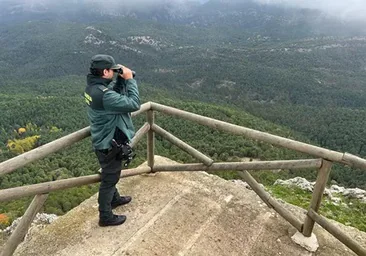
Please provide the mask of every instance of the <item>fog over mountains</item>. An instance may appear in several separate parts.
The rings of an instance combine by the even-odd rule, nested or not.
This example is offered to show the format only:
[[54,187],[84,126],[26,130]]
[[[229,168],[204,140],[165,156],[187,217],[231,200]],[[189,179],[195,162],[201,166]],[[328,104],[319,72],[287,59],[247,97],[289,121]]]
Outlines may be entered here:
[[293,1],[281,0],[175,0],[129,0],[125,1],[109,0],[105,1],[97,0],[66,0],[61,2],[50,0],[14,0],[0,0],[2,7],[0,11],[0,22],[5,23],[15,23],[33,20],[53,20],[77,22],[87,22],[108,21],[126,17],[157,22],[183,24],[195,27],[225,27],[248,30],[252,30],[265,36],[281,38],[288,29],[301,37],[317,35],[353,36],[366,34],[366,22],[357,15],[365,9],[365,4],[355,0],[347,5],[340,0],[329,2],[329,0],[316,1],[307,1],[297,0]]
[[257,2],[265,4],[275,4],[284,6],[288,6],[300,8],[307,8],[320,10],[330,15],[335,16],[344,20],[352,20],[365,21],[366,19],[365,12],[366,14],[366,2],[363,0],[351,0],[347,1],[339,0],[256,0]]
[[192,11],[192,8],[196,8],[202,5],[206,8],[213,4],[219,2],[226,5],[234,4],[235,5],[253,2],[263,5],[267,5],[278,6],[284,8],[300,8],[318,10],[328,15],[336,17],[346,21],[366,21],[366,2],[362,0],[352,0],[348,1],[338,0],[127,0],[123,1],[115,0],[67,0],[63,1],[47,0],[0,0],[4,13],[9,15],[21,12],[38,12],[40,13],[52,10],[53,11],[57,10],[61,12],[64,10],[71,12],[82,9],[96,8],[106,13],[114,14],[133,11],[149,11],[167,8],[172,9],[179,12]]

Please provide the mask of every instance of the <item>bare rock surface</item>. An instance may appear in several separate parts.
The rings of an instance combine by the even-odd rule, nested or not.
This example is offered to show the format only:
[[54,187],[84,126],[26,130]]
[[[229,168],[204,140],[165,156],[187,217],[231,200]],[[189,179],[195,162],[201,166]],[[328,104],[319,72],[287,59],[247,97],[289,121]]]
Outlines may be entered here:
[[[331,200],[336,202],[337,203],[342,200],[340,198],[332,196],[334,195],[332,194],[341,195],[351,198],[360,200],[361,202],[366,203],[366,191],[358,188],[345,188],[337,185],[333,185],[329,188],[325,188],[324,194],[328,196]],[[313,192],[314,186],[315,186],[315,182],[310,182],[304,178],[300,177],[295,177],[295,178],[284,180],[279,179],[275,181],[274,185],[290,186],[294,186],[306,191]]]
[[[243,185],[234,183],[203,172],[193,173],[158,173],[154,175],[145,175],[122,179],[118,185],[121,194],[130,195],[134,198],[130,204],[117,208],[114,213],[127,215],[127,222],[120,226],[102,228],[98,226],[98,212],[97,195],[93,196],[74,209],[30,237],[18,247],[14,255],[40,256],[45,255],[71,255],[75,256],[96,255],[180,255],[202,256],[213,255],[223,256],[242,255],[289,255],[293,256],[316,255],[329,255],[336,256],[355,255],[327,232],[317,226],[315,231],[320,247],[315,253],[311,253],[294,243],[291,239],[296,230],[276,213],[267,207],[253,191],[246,189]],[[355,229],[338,224],[337,225],[365,247],[366,245],[366,234]],[[286,204],[287,208],[302,220],[305,215],[302,209]],[[170,164],[175,163],[168,159],[156,156],[156,164]]]
[[[54,214],[37,213],[31,225],[30,229],[38,229],[42,228],[51,223],[58,218],[58,216]],[[20,217],[13,221],[13,222],[10,226],[3,230],[1,231],[9,235],[11,235],[19,224],[22,218],[23,217]]]

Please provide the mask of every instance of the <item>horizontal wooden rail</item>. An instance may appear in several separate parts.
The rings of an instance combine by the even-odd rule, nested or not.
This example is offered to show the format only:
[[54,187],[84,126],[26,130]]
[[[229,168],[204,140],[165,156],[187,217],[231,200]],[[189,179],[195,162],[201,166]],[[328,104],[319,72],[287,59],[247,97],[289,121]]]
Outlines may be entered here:
[[40,159],[44,158],[49,155],[67,147],[89,136],[90,136],[90,127],[85,128],[80,130],[44,145],[25,153],[8,160],[0,163],[0,176],[12,172],[17,169],[23,167],[28,164]]
[[364,248],[360,245],[352,238],[347,235],[341,230],[339,228],[332,224],[325,218],[315,212],[314,210],[310,209],[307,215],[311,218],[326,230],[348,247],[358,255],[362,256],[366,256],[366,248]]
[[[92,175],[55,181],[19,187],[0,190],[0,202],[18,199],[27,196],[33,196],[33,195],[49,193],[49,192],[71,188],[100,182],[100,174]],[[140,168],[129,169],[123,170],[121,177],[126,177],[138,175],[151,172],[151,167],[138,167]]]
[[242,135],[249,138],[279,146],[308,154],[325,159],[357,167],[366,170],[366,160],[349,154],[345,154],[338,152],[289,139],[263,132],[228,123],[185,111],[151,102],[151,109],[170,115],[182,118],[188,120],[219,130],[238,135]]
[[269,161],[247,162],[234,162],[218,163],[214,163],[209,167],[203,164],[186,164],[164,165],[154,165],[154,171],[161,172],[186,171],[211,171],[234,170],[265,170],[288,169],[295,169],[316,168],[320,168],[322,161],[321,159],[308,159],[304,160],[296,160],[274,161]]
[[[90,127],[87,127],[73,133],[51,142],[35,149],[8,160],[0,163],[0,176],[10,173],[14,171],[19,168],[23,167],[28,164],[40,159],[47,157],[49,155],[76,143],[89,136],[90,136]],[[149,102],[142,105],[139,111],[132,113],[132,116],[135,116],[146,111],[150,109],[151,103]]]
[[[209,171],[238,170],[240,175],[262,199],[266,204],[277,212],[300,232],[311,233],[313,220],[316,222],[356,253],[360,255],[366,256],[366,250],[315,211],[319,206],[324,183],[326,179],[325,177],[314,193],[311,209],[307,213],[306,226],[302,223],[290,212],[259,185],[256,181],[246,170],[296,169],[317,168],[322,167],[322,159],[287,160],[283,161],[265,161],[241,162],[213,163],[213,160],[198,151],[155,124],[154,123],[153,110],[192,121],[222,131],[244,136],[248,138],[264,142],[305,153],[331,161],[345,164],[366,170],[366,160],[362,158],[346,153],[342,153],[285,138],[217,120],[177,109],[152,102],[147,102],[141,106],[140,110],[135,112],[130,116],[135,116],[149,110],[148,121],[138,130],[130,146],[135,147],[145,134],[149,134],[148,144],[149,148],[148,162],[150,166],[146,166],[122,171],[121,178],[138,175],[155,171],[165,172],[174,171]],[[92,175],[25,186],[0,190],[0,202],[18,199],[23,197],[37,195],[25,215],[24,223],[28,225],[30,216],[32,217],[46,198],[45,193],[96,183],[100,181],[100,174]],[[89,126],[78,131],[9,160],[0,163],[0,176],[6,174],[67,147],[91,135]],[[157,133],[204,163],[202,164],[154,165],[153,144],[154,139],[153,132]],[[7,251],[13,254],[15,242],[10,242]],[[23,227],[16,237],[17,242],[23,234]]]
[[242,171],[244,172],[239,172],[239,174],[249,185],[255,192],[268,206],[272,208],[278,213],[286,220],[292,225],[300,232],[302,232],[303,224],[302,222],[295,217],[292,213],[287,210],[279,203],[267,192],[263,189],[260,185],[247,171]]
[[348,153],[344,153],[342,161],[342,163],[346,164],[352,167],[357,168],[366,169],[365,164],[365,162],[366,160],[357,156]]
[[170,142],[174,145],[178,147],[203,163],[207,166],[210,166],[214,161],[210,158],[197,150],[183,141],[173,135],[167,131],[155,124],[152,126],[152,130]]
[[151,102],[147,102],[147,103],[142,104],[139,110],[131,113],[131,116],[134,117],[141,114],[146,112],[151,109]]

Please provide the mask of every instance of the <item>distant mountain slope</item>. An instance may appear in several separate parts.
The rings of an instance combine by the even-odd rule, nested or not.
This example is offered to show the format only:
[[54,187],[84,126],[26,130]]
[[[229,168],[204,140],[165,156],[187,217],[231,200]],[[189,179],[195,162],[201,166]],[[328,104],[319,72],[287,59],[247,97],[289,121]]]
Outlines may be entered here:
[[224,97],[234,101],[243,99],[262,102],[320,105],[334,105],[348,107],[365,107],[363,91],[365,87],[366,53],[366,37],[339,38],[333,37],[313,37],[297,40],[272,42],[270,38],[259,34],[253,37],[236,32],[236,36],[228,37],[216,28],[196,28],[183,25],[152,23],[123,17],[111,23],[80,23],[49,21],[36,21],[0,27],[0,42],[3,48],[0,54],[0,86],[19,77],[28,79],[50,77],[58,77],[71,74],[78,75],[87,73],[91,56],[98,52],[112,54],[118,61],[138,70],[138,78],[154,85],[188,93],[206,93],[215,97],[217,92],[224,93]]
[[[296,25],[302,26],[305,32],[314,35],[309,26],[308,20],[317,22],[317,14],[326,19],[321,13],[310,10],[288,9],[257,4],[247,1],[230,4],[225,1],[209,1],[202,5],[193,4],[183,8],[167,5],[155,12],[136,10],[121,15],[104,13],[93,5],[81,14],[78,8],[83,5],[84,1],[71,1],[75,4],[73,12],[68,12],[67,4],[57,3],[50,7],[19,5],[19,1],[9,1],[0,12],[3,17],[14,19],[18,22],[4,22],[0,28],[0,93],[17,95],[26,94],[48,96],[52,94],[60,100],[66,95],[78,95],[75,89],[82,91],[91,56],[97,53],[112,54],[116,60],[136,70],[138,83],[148,85],[150,90],[146,100],[151,100],[155,92],[164,91],[170,97],[184,101],[193,100],[235,107],[278,124],[285,125],[303,134],[319,145],[336,150],[345,151],[362,156],[366,156],[366,132],[364,128],[366,117],[366,36],[355,37],[316,36],[306,37]],[[152,17],[171,8],[182,14],[165,20]],[[275,36],[266,34],[277,30],[286,36]],[[361,178],[347,183],[356,186]],[[338,33],[342,29],[333,29],[329,31]],[[298,20],[294,23],[290,22],[291,17]],[[344,175],[338,179],[345,180]]]
[[[0,91],[18,93],[19,83],[23,85],[27,84],[31,88],[38,83],[44,84],[42,80],[57,78],[62,81],[64,76],[87,74],[91,56],[97,53],[111,54],[120,62],[136,70],[138,82],[150,84],[152,88],[167,90],[169,94],[181,99],[189,99],[232,105],[245,109],[253,114],[290,127],[307,134],[322,146],[361,155],[366,154],[365,141],[361,138],[366,138],[366,130],[362,129],[365,118],[366,96],[366,37],[339,37],[323,36],[289,40],[272,38],[245,28],[237,29],[235,21],[225,14],[234,11],[230,6],[220,15],[229,19],[226,27],[208,26],[199,26],[175,22],[162,22],[125,17],[100,16],[92,22],[51,19],[35,20],[0,26],[0,43],[3,47],[0,56]],[[304,119],[298,119],[306,113],[315,123],[304,123]],[[214,8],[207,8],[198,11],[216,12]],[[321,120],[328,120],[325,125]],[[50,92],[49,87],[43,91]],[[337,117],[343,117],[341,122]]]
[[363,26],[349,22],[342,21],[316,10],[285,7],[278,5],[261,4],[253,0],[230,1],[222,0],[211,0],[204,3],[186,0],[174,1],[161,0],[153,2],[136,2],[135,4],[130,1],[126,2],[108,2],[110,6],[104,5],[99,1],[84,1],[68,0],[60,2],[52,2],[44,0],[32,1],[17,0],[13,1],[5,0],[0,15],[3,23],[15,23],[31,20],[54,20],[63,21],[70,20],[78,22],[109,21],[115,18],[131,17],[139,19],[168,23],[182,24],[194,27],[205,27],[226,28],[227,35],[232,35],[233,30],[252,35],[261,34],[274,40],[283,39],[300,38],[317,35],[350,36],[359,35],[360,29],[365,30]]

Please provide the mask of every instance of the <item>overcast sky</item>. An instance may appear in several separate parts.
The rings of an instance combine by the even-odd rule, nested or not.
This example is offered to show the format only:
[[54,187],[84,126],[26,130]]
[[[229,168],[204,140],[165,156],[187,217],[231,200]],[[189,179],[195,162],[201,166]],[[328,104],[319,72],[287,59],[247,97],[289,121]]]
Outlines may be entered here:
[[318,9],[323,11],[329,14],[337,16],[344,19],[361,19],[366,20],[366,0],[255,0],[262,3],[281,4],[287,6],[293,6],[307,8]]
[[[261,3],[268,4],[278,4],[286,6],[298,7],[307,8],[318,9],[332,15],[345,19],[361,19],[366,21],[366,0],[253,0]],[[132,3],[135,6],[141,6],[147,7],[152,6],[158,3],[165,2],[175,2],[198,1],[202,3],[209,0],[66,0],[68,3],[72,2],[76,3],[79,2],[96,2],[103,3],[103,6],[108,6],[110,7],[118,3],[124,5],[128,5]],[[53,3],[58,2],[59,4],[65,1],[51,0],[0,0],[0,4],[12,3],[21,2],[27,2],[28,4],[35,3]],[[234,1],[236,2],[247,1],[249,0],[221,0],[227,2]]]

